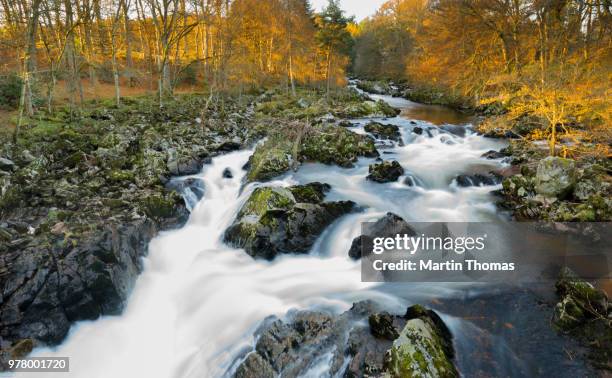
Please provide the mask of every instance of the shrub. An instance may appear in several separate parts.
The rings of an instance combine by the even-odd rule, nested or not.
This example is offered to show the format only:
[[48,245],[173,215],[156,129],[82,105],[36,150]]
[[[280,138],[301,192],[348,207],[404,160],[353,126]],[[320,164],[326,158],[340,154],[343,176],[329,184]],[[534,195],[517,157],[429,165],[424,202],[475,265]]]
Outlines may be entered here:
[[21,95],[22,83],[22,79],[18,76],[14,74],[4,76],[0,76],[0,107],[7,109],[14,109],[18,108]]

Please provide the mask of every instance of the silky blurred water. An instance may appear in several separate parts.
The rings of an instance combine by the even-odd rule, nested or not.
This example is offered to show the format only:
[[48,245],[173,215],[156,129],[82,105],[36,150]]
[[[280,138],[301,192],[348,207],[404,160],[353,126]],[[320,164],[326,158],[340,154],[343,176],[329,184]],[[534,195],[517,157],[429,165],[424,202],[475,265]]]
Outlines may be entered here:
[[[480,158],[485,151],[502,148],[505,142],[485,138],[467,130],[465,136],[454,135],[423,119],[413,119],[410,107],[418,107],[418,112],[437,112],[435,123],[441,123],[439,109],[383,96],[376,96],[404,109],[401,116],[378,121],[399,125],[405,145],[380,149],[382,158],[397,160],[406,170],[406,174],[394,183],[380,184],[365,180],[369,166],[375,159],[360,159],[353,168],[347,169],[319,164],[305,164],[297,170],[266,184],[284,186],[315,181],[326,182],[332,186],[327,200],[351,199],[363,207],[364,211],[344,216],[331,225],[316,242],[309,255],[282,255],[271,262],[254,260],[241,250],[228,247],[221,242],[223,231],[231,224],[238,210],[258,183],[241,186],[245,173],[242,169],[252,151],[240,151],[217,157],[196,176],[205,182],[205,196],[195,207],[187,224],[181,229],[162,233],[151,242],[143,273],[138,279],[124,313],[74,325],[66,341],[54,349],[43,348],[35,350],[34,356],[70,356],[70,377],[222,377],[239,354],[254,343],[252,333],[261,321],[269,315],[283,315],[290,309],[318,308],[340,313],[357,300],[373,299],[402,314],[408,304],[429,297],[454,297],[464,289],[466,284],[398,284],[403,295],[360,281],[360,264],[350,259],[347,253],[353,238],[359,234],[361,221],[375,220],[389,210],[409,221],[495,221],[499,218],[490,193],[495,187],[458,188],[452,181],[456,175],[476,170],[496,169],[504,165],[499,161]],[[463,321],[455,319],[448,325],[459,338],[467,332]],[[325,376],[324,361],[309,371],[308,376]],[[356,120],[355,132],[364,133],[363,124],[368,120]],[[422,186],[408,186],[403,182],[409,176]],[[222,173],[228,167],[234,178],[223,178]],[[413,132],[415,126],[427,130],[420,135]],[[461,116],[457,115],[447,121],[457,121]],[[457,343],[459,349],[466,340]]]

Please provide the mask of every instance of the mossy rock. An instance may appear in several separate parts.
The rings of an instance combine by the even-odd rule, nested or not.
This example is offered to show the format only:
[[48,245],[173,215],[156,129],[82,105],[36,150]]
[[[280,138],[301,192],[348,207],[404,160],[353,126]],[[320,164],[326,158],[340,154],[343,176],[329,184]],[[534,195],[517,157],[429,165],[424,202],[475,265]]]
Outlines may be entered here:
[[331,188],[330,184],[325,184],[316,182],[304,185],[292,186],[290,190],[294,196],[297,202],[309,203],[313,203],[315,204],[320,203],[324,200],[325,195]]
[[249,215],[262,216],[268,211],[273,210],[288,209],[294,205],[296,201],[291,191],[285,188],[277,187],[260,187],[255,189],[247,201],[238,213],[238,217],[243,217]]
[[364,126],[364,130],[379,139],[385,139],[394,141],[401,142],[401,135],[398,126],[394,125],[387,125],[372,121]]
[[386,352],[384,363],[385,373],[392,377],[456,377],[460,376],[452,361],[454,354],[452,347],[451,334],[436,313],[418,305],[409,308],[406,316],[408,320],[397,338],[393,342],[393,346]]
[[401,166],[397,161],[386,161],[376,164],[371,164],[369,167],[369,173],[366,179],[380,183],[392,182],[397,180],[400,176],[404,174],[404,170]]
[[610,319],[612,314],[612,307],[605,292],[596,288],[588,282],[578,278],[574,272],[567,268],[563,268],[556,284],[557,293],[561,298],[554,308],[553,319],[553,324],[556,329],[577,339],[589,348],[588,357],[596,367],[608,370],[612,370],[612,323]]
[[291,147],[289,143],[280,143],[273,141],[268,141],[263,144],[259,145],[249,160],[249,170],[247,174],[247,179],[249,182],[258,181],[267,181],[286,172],[290,169],[292,163],[291,154]]
[[111,182],[116,183],[118,183],[134,181],[135,176],[134,172],[127,170],[113,170],[108,173],[108,178]]
[[576,183],[576,178],[577,174],[575,161],[558,157],[547,157],[539,162],[536,174],[535,188],[537,193],[547,197],[553,197],[562,199],[571,193]]
[[278,253],[307,253],[325,227],[340,216],[349,212],[354,208],[355,204],[351,201],[323,202],[324,192],[330,189],[328,185],[319,183],[310,184],[285,188],[275,187],[264,187],[256,188],[238,213],[237,218],[224,234],[224,240],[233,246],[243,248],[250,255],[257,258],[273,259]]
[[338,126],[323,126],[306,137],[302,145],[300,152],[300,160],[305,161],[319,162],[326,164],[335,164],[344,167],[352,167],[359,157],[363,156],[368,157],[375,157],[379,156],[378,152],[372,139],[366,136],[357,134]]
[[178,214],[178,207],[181,202],[181,199],[179,195],[173,192],[168,192],[165,196],[159,195],[152,195],[144,198],[141,202],[140,207],[146,216],[158,222],[160,222],[166,219],[174,217]]

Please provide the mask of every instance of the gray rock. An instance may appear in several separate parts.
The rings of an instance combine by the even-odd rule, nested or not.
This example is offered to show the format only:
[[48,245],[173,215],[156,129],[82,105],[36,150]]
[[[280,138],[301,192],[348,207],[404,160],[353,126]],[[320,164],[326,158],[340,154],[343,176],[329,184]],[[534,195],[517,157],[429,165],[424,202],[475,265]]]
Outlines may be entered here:
[[[235,377],[265,377],[274,376],[291,377],[303,375],[316,365],[329,359],[326,365],[329,375],[356,378],[391,376],[396,377],[410,376],[427,377],[431,376],[456,377],[457,373],[452,360],[454,353],[451,334],[436,313],[419,306],[409,308],[405,316],[392,315],[386,312],[379,312],[379,307],[372,301],[357,302],[347,311],[339,315],[315,311],[290,311],[284,319],[268,318],[256,333],[257,342],[255,348],[239,366],[235,373]],[[424,363],[410,355],[406,356],[406,339],[419,348]],[[407,362],[412,371],[412,375],[398,374],[405,366],[400,364],[400,369],[396,369],[394,361]]]
[[0,157],[0,170],[9,171],[14,171],[16,167],[15,163],[12,161],[6,158]]
[[371,249],[366,247],[371,244],[374,237],[395,237],[396,234],[406,234],[410,236],[416,235],[415,231],[411,228],[405,220],[399,216],[388,211],[388,213],[371,225],[367,226],[366,234],[361,235],[353,239],[351,246],[348,253],[352,259],[358,259],[362,257],[362,249],[365,251],[371,251]]
[[502,182],[503,178],[502,176],[494,172],[491,172],[487,174],[478,174],[480,173],[470,175],[468,174],[463,174],[456,177],[455,180],[458,186],[462,187],[479,186],[497,185]]
[[537,193],[545,197],[554,197],[562,199],[572,192],[573,187],[576,183],[576,166],[573,160],[556,157],[547,157],[539,162],[536,174],[536,181],[535,188]]

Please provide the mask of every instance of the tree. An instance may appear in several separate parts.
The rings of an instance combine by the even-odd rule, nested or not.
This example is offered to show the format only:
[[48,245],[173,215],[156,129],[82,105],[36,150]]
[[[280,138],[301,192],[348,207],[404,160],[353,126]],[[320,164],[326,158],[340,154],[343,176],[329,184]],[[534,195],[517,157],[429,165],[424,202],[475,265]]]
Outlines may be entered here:
[[352,44],[352,38],[347,28],[348,23],[353,20],[344,16],[344,13],[338,4],[338,0],[329,0],[328,4],[322,12],[317,15],[316,22],[319,29],[316,36],[320,47],[325,52],[326,66],[325,74],[326,82],[326,92],[328,96],[333,73],[332,71],[334,58],[336,54],[343,55],[349,55]]

